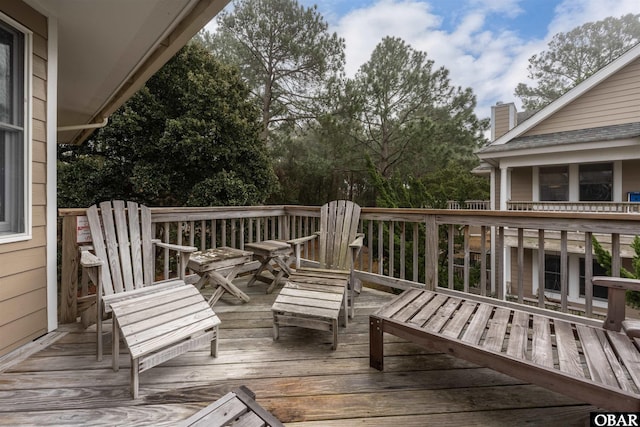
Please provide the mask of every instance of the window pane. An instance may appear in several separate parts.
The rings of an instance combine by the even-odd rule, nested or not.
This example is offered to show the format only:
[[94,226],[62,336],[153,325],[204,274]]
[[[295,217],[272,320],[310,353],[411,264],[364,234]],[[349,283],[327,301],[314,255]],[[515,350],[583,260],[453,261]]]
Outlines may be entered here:
[[13,122],[12,114],[13,106],[13,75],[12,52],[15,41],[15,34],[0,26],[0,122],[9,123]]
[[569,175],[567,166],[561,166],[557,167],[548,167],[540,168],[539,173],[540,197],[540,201],[567,201],[569,198]]
[[26,232],[25,209],[26,185],[25,166],[24,161],[26,152],[25,137],[23,126],[24,66],[24,34],[7,25],[0,21],[0,235]]
[[557,292],[561,292],[560,273],[560,255],[545,255],[545,290]]
[[[585,259],[580,257],[580,282],[579,291],[581,297],[585,297],[585,291],[586,287],[585,282]],[[600,286],[593,286],[593,297],[606,300],[608,296],[608,291],[606,287]],[[593,276],[608,276],[606,269],[601,266],[596,260],[593,260]]]
[[600,164],[594,164],[580,165],[579,170],[580,194],[580,201],[613,201],[612,189],[613,185],[613,164],[609,163],[602,163]]

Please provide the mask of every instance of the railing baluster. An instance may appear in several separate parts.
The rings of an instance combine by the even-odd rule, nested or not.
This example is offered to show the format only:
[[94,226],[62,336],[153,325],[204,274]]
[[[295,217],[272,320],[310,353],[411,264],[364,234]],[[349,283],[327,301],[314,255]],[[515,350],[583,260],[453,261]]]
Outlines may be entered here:
[[544,308],[545,306],[545,240],[545,229],[539,229],[538,232],[538,303],[539,307]]
[[465,224],[464,229],[464,261],[463,280],[464,292],[469,292],[470,267],[470,233],[469,226]]
[[394,221],[390,221],[388,229],[389,262],[388,275],[390,277],[395,277],[394,272],[394,260],[395,256],[394,237],[395,239]]
[[454,289],[455,271],[454,273],[455,265],[455,247],[454,243],[455,237],[455,224],[449,224],[448,229],[448,265],[448,286],[450,289]]
[[404,280],[405,279],[406,267],[406,223],[407,222],[403,221],[401,226],[400,247],[400,278]]
[[504,274],[504,227],[497,227],[496,248],[495,254],[496,262],[495,261],[496,267],[495,278],[496,286],[497,298],[501,300],[505,300],[505,288],[506,284]]
[[524,299],[524,282],[523,284],[524,276],[524,228],[518,228],[517,234],[518,232],[517,263],[517,277],[518,299],[518,303],[523,303]]
[[562,229],[561,234],[561,243],[560,266],[561,296],[561,308],[562,312],[567,312],[568,306],[568,246],[567,231]]
[[378,232],[378,274],[382,275],[384,270],[383,268],[384,258],[384,251],[383,244],[384,246],[383,235],[383,224],[382,220],[377,222]]
[[368,242],[369,248],[368,246],[369,252],[369,267],[368,272],[372,273],[373,271],[373,259],[374,255],[373,246],[373,221],[369,219],[368,224]]
[[584,234],[585,242],[585,273],[584,277],[585,283],[585,313],[587,317],[591,317],[593,312],[593,285],[592,281],[593,273],[593,255],[592,232],[585,232]]
[[481,285],[480,293],[482,296],[486,296],[487,286],[487,270],[486,256],[487,252],[486,247],[487,226],[481,226],[481,233],[480,240],[481,238],[480,247],[480,253],[481,257],[480,264],[480,287]]
[[413,252],[412,266],[413,276],[413,281],[418,283],[419,277],[419,235],[419,224],[414,222],[413,227],[413,246],[412,244]]

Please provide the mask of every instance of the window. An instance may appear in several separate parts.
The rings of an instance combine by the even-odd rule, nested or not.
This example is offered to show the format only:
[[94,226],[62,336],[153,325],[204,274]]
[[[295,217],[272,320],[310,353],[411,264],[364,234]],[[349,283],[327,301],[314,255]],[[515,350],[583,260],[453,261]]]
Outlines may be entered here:
[[[580,257],[580,273],[579,294],[581,297],[585,297],[585,259]],[[606,287],[598,286],[593,286],[593,296],[594,298],[606,300],[608,296],[608,291]],[[593,260],[593,269],[592,267],[593,276],[608,276],[606,269],[601,266],[596,260]]]
[[613,201],[613,163],[600,163],[598,164],[585,164],[579,166],[579,183],[580,201]]
[[554,167],[544,167],[539,169],[540,201],[569,201],[569,172],[567,166],[556,166]]
[[545,290],[560,293],[561,291],[561,283],[560,260],[560,255],[553,255],[545,254]]
[[27,154],[27,133],[25,129],[26,106],[24,101],[27,97],[25,82],[26,59],[25,48],[25,33],[0,20],[0,239],[9,235],[22,234],[27,231],[27,189],[28,181],[27,177],[28,169],[26,164]]

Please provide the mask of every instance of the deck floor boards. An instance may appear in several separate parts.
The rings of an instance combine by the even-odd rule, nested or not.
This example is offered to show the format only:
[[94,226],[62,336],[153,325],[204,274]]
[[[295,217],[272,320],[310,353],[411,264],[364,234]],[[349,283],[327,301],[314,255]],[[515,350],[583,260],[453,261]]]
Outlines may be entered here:
[[246,305],[226,295],[213,307],[221,320],[219,358],[211,358],[207,347],[179,356],[140,375],[140,399],[132,400],[129,394],[129,362],[126,350],[121,350],[119,373],[110,369],[110,342],[105,342],[106,356],[103,362],[95,361],[95,329],[84,330],[78,325],[61,325],[57,338],[41,350],[16,364],[10,363],[0,375],[0,426],[41,425],[170,426],[183,419],[240,385],[246,385],[256,393],[258,402],[290,427],[344,426],[492,426],[536,425],[553,426],[588,425],[589,413],[595,408],[541,388],[443,354],[431,352],[392,336],[385,337],[385,372],[379,372],[369,367],[368,317],[393,295],[366,288],[356,302],[356,316],[346,329],[340,328],[339,349],[331,351],[331,333],[301,328],[282,327],[280,340],[273,342],[271,306],[279,289],[266,295],[263,286],[246,287],[246,277],[233,281],[252,298]]

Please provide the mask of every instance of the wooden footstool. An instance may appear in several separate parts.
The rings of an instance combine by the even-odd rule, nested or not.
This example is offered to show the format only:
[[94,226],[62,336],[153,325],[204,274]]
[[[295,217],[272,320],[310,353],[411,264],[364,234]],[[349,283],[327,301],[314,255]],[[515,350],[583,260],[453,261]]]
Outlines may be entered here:
[[[266,292],[270,294],[278,284],[282,278],[290,276],[292,272],[289,266],[289,258],[292,253],[291,245],[285,242],[276,240],[267,240],[259,242],[254,242],[245,244],[245,249],[253,252],[254,258],[257,258],[262,264],[248,283],[248,286],[252,286],[257,280],[268,284]],[[265,270],[271,273],[272,277],[261,275]],[[273,260],[279,268],[277,271],[271,264]]]
[[333,333],[333,350],[337,349],[338,339],[338,320],[341,310],[344,312],[344,326],[347,325],[348,314],[346,293],[349,275],[338,273],[329,273],[325,270],[315,272],[311,269],[295,271],[288,279],[272,307],[274,318],[274,340],[279,339],[279,326],[296,326],[319,330],[329,331]]
[[131,393],[133,398],[138,398],[139,373],[168,360],[210,342],[212,356],[217,356],[218,344],[218,327],[220,320],[200,293],[193,285],[184,285],[160,291],[155,293],[129,299],[112,304],[113,316],[113,370],[118,371],[119,335],[120,331],[131,355]]

